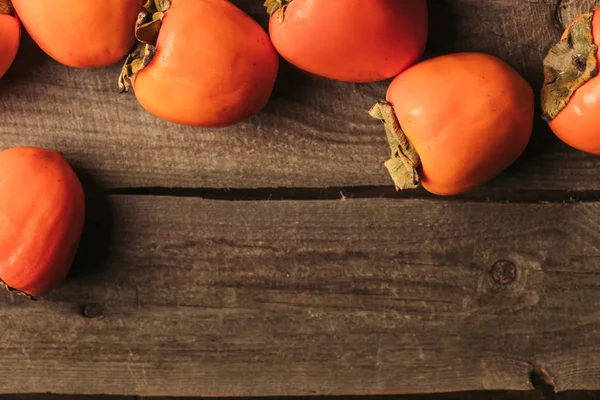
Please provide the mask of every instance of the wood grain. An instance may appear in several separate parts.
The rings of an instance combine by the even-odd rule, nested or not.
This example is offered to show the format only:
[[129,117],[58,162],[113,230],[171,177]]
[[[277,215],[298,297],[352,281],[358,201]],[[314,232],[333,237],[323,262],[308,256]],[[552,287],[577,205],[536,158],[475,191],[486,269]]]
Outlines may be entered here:
[[556,16],[558,21],[564,29],[576,18],[581,14],[589,12],[595,8],[600,6],[599,0],[562,0],[558,2],[556,10]]
[[[600,389],[599,293],[600,203],[532,205],[405,200],[283,201],[238,202],[142,196],[115,196],[107,203],[112,227],[103,264],[94,266],[99,254],[82,253],[72,279],[46,300],[35,302],[8,293],[0,294],[0,393],[32,393],[209,396],[229,396],[448,392],[466,390],[531,390],[531,372],[543,368],[559,390]],[[518,271],[514,283],[499,286],[491,277],[490,268],[499,260],[513,261]],[[85,239],[87,243],[104,242],[105,227],[95,221]]]
[[[93,177],[101,186],[109,188],[138,187],[237,188],[284,187],[308,188],[392,185],[383,165],[387,150],[382,126],[367,115],[366,110],[385,94],[386,83],[359,85],[334,82],[309,77],[284,64],[271,102],[264,112],[245,123],[226,129],[190,129],[159,121],[140,108],[133,95],[118,95],[115,89],[119,66],[93,71],[69,69],[50,61],[26,38],[18,60],[7,77],[0,82],[0,133],[3,147],[25,144],[40,145],[61,150],[83,175]],[[542,81],[541,62],[545,52],[559,38],[561,29],[555,18],[558,1],[494,0],[430,0],[431,32],[427,56],[456,51],[484,51],[500,56],[516,68],[537,88]],[[571,150],[555,138],[539,120],[532,144],[522,159],[498,179],[487,185],[485,189],[600,191],[600,158]],[[256,0],[237,0],[238,4],[265,25],[266,21],[261,2]],[[581,2],[563,2],[560,11],[574,13],[581,9]]]
[[[137,396],[254,396],[427,393],[467,390],[532,390],[532,375],[544,376],[558,391],[600,389],[600,331],[598,262],[600,254],[599,158],[574,151],[557,141],[540,121],[527,154],[501,177],[464,198],[471,201],[364,199],[330,200],[348,186],[362,197],[374,197],[378,186],[391,186],[382,164],[387,154],[381,125],[366,115],[368,107],[385,93],[385,84],[353,85],[310,78],[284,64],[273,98],[266,110],[246,123],[227,129],[191,129],[161,122],[140,109],[133,95],[117,95],[116,82],[119,66],[93,71],[69,69],[52,62],[26,38],[18,62],[0,85],[0,131],[2,148],[26,143],[63,150],[87,184],[126,193],[137,187],[202,188],[194,196],[225,188],[289,188],[278,193],[283,201],[233,201],[151,196],[88,196],[88,218],[84,238],[70,281],[48,298],[34,303],[8,292],[0,295],[0,393],[44,393]],[[427,57],[452,51],[484,51],[503,57],[537,87],[541,81],[541,60],[568,20],[594,3],[588,1],[430,0],[431,34]],[[238,4],[265,25],[266,20],[259,0],[238,0]],[[498,193],[509,194],[508,200],[554,200],[539,204],[507,204],[481,201]],[[311,188],[310,200],[300,201],[295,188]],[[573,193],[586,202],[567,201]]]
[[[426,395],[386,396],[346,396],[324,397],[324,400],[594,400],[598,394],[597,392],[572,392],[556,394],[549,392],[540,391],[524,392],[489,392],[469,392],[448,394]],[[110,396],[68,396],[68,397],[57,395],[10,395],[4,396],[0,395],[0,400],[188,400],[201,399],[188,397],[182,398],[169,397],[167,398],[158,397]],[[256,400],[288,400],[288,397],[267,397],[265,398],[252,398]],[[315,397],[305,397],[303,398],[296,398],[296,400],[313,400]]]

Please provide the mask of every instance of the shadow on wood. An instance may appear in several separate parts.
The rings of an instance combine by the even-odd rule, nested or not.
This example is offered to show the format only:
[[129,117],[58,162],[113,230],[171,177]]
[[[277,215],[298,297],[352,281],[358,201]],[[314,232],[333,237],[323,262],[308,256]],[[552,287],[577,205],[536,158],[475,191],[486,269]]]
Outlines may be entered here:
[[0,81],[0,92],[4,91],[5,88],[14,85],[19,81],[23,80],[27,80],[36,69],[41,68],[48,62],[49,58],[37,45],[28,34],[26,30],[22,27],[22,33],[20,47],[15,60],[11,67],[6,74]]
[[276,108],[277,102],[283,100],[299,102],[308,95],[309,90],[310,76],[306,73],[295,67],[280,57],[280,68],[278,77],[272,95],[271,99],[266,107],[265,111],[271,111]]
[[452,0],[439,0],[437,1],[428,3],[429,11],[429,25],[428,44],[426,49],[425,58],[430,58],[448,53],[448,48],[456,47],[456,42],[460,36],[456,24],[456,19],[460,14],[455,11],[456,7],[461,8]]
[[106,260],[110,243],[112,223],[112,211],[110,203],[100,187],[98,187],[91,176],[85,172],[75,168],[84,188],[86,199],[86,218],[82,236],[78,251],[69,275],[67,281],[83,279],[100,274]]

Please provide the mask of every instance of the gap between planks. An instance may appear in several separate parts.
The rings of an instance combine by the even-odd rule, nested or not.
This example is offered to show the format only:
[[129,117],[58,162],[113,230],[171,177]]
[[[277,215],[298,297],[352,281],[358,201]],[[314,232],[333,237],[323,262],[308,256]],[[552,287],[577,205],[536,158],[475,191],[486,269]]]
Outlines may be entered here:
[[102,192],[106,195],[115,196],[145,196],[201,198],[205,199],[229,201],[278,201],[309,200],[330,201],[354,199],[405,199],[439,201],[452,201],[468,203],[505,203],[530,204],[583,203],[600,201],[600,190],[574,191],[552,190],[506,190],[498,189],[492,190],[481,188],[461,195],[446,197],[437,196],[422,189],[397,192],[392,186],[355,186],[351,187],[338,187],[316,188],[301,187],[291,188],[268,187],[251,189],[241,188],[210,188],[146,187],[116,188],[107,189]]

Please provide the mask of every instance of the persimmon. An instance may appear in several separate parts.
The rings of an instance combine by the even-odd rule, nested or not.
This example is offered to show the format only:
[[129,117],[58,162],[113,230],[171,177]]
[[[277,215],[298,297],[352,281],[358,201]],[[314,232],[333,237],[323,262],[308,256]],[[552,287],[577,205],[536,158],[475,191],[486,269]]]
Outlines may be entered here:
[[264,3],[271,17],[269,25],[270,38],[281,56],[295,66],[312,74],[336,80],[352,82],[374,82],[394,77],[417,61],[422,55],[426,45],[428,33],[428,14],[426,0],[268,0]]
[[6,73],[12,64],[17,54],[20,42],[21,30],[20,24],[14,13],[10,0],[0,0],[0,78]]
[[543,117],[557,137],[572,147],[585,152],[596,154],[600,154],[600,78],[597,73],[600,60],[598,49],[600,38],[600,8],[593,11],[582,15],[572,22],[565,31],[559,43],[552,47],[544,61],[544,83],[541,93],[541,100]]
[[384,121],[391,150],[391,158],[386,164],[398,190],[415,188],[421,185],[427,190],[437,195],[453,195],[462,193],[485,183],[496,176],[518,159],[528,144],[533,130],[534,114],[534,93],[529,83],[507,64],[494,56],[478,53],[460,53],[436,57],[413,66],[394,79],[387,92],[386,101],[380,102],[371,109],[371,116]]
[[62,155],[55,151],[33,147],[16,147],[0,152],[0,280],[8,287],[34,297],[45,295],[60,284],[65,278],[73,261],[83,228],[85,213],[85,205],[83,189],[76,175]]
[[134,30],[136,19],[142,8],[144,0],[12,0],[13,5],[21,21],[32,38],[44,52],[57,61],[67,66],[79,68],[98,68],[112,65],[126,56],[135,43]]
[[132,85],[139,103],[153,115],[171,122],[190,126],[213,127],[232,125],[247,119],[262,110],[267,103],[273,90],[279,66],[278,56],[266,32],[247,14],[227,0],[149,0],[144,13],[137,22],[136,35],[140,43],[127,59],[119,81],[120,91],[127,91]]

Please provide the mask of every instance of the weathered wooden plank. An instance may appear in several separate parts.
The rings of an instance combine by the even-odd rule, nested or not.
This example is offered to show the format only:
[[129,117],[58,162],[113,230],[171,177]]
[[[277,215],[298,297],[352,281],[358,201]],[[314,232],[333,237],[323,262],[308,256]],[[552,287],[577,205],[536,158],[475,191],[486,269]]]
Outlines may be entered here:
[[[593,392],[571,392],[558,394],[548,393],[541,391],[526,392],[528,393],[516,392],[471,392],[447,394],[394,396],[394,400],[591,400],[596,399],[597,393]],[[67,397],[58,395],[8,395],[4,396],[0,395],[0,400],[190,400],[201,399],[188,397],[182,398],[177,398],[171,397],[165,398],[153,397],[105,396],[71,396]],[[324,400],[385,400],[386,397],[380,396],[338,396],[334,397],[324,397]],[[255,400],[288,400],[288,397],[268,397],[266,398],[258,398]],[[298,400],[313,400],[314,397],[295,398]]]
[[[116,84],[119,66],[96,71],[75,70],[56,65],[26,40],[16,65],[7,78],[0,81],[0,132],[3,147],[24,144],[41,145],[62,150],[81,171],[96,178],[103,187],[175,186],[180,187],[321,187],[391,185],[383,164],[387,152],[382,126],[367,115],[366,110],[385,93],[385,84],[357,85],[332,82],[308,77],[284,64],[273,98],[266,110],[249,122],[227,129],[189,129],[162,122],[148,115],[137,104],[133,95],[117,95]],[[559,36],[561,30],[554,18],[557,1],[481,0],[430,0],[432,23],[429,55],[452,51],[485,51],[499,56],[508,61],[538,87],[541,81],[541,61],[544,53]],[[523,160],[487,188],[509,188],[513,190],[599,190],[600,180],[596,172],[600,166],[600,159],[571,150],[556,140],[540,120],[532,145]],[[239,4],[264,24],[266,20],[260,0],[237,0]],[[562,13],[580,9],[580,2],[563,2]]]
[[[600,388],[600,316],[599,312],[600,203],[534,205],[381,200],[237,202],[143,196],[118,196],[110,198],[108,216],[89,224],[84,246],[108,244],[103,253],[83,253],[71,281],[44,301],[33,302],[9,293],[0,294],[0,393],[46,392],[88,394],[149,395],[288,395],[445,392],[465,390],[530,390],[530,373],[540,367],[553,377],[558,390]],[[489,270],[500,259],[514,262],[517,280],[504,287],[493,280]],[[105,239],[107,230],[101,221],[113,221],[110,240]]]
[[556,18],[563,28],[565,28],[576,18],[583,13],[589,12],[595,8],[600,6],[597,0],[562,0],[558,2],[556,10]]

